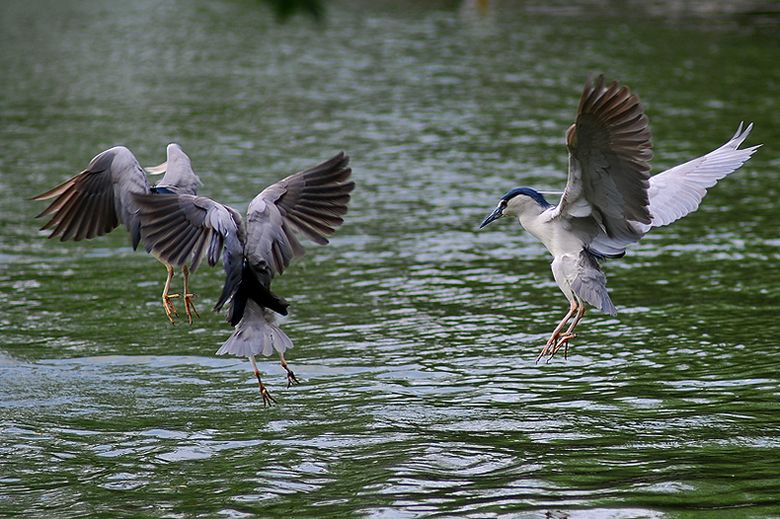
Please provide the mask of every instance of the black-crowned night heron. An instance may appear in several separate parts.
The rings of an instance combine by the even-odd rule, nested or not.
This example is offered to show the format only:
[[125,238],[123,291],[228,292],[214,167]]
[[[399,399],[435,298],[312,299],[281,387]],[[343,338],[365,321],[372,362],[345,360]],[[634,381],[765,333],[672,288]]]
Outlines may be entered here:
[[245,225],[238,211],[208,198],[186,194],[157,195],[141,194],[133,196],[138,206],[144,243],[156,255],[172,265],[190,265],[193,272],[205,256],[209,265],[216,265],[221,253],[226,277],[222,292],[214,308],[217,312],[230,300],[227,319],[236,329],[216,353],[249,357],[265,405],[274,401],[263,383],[254,356],[262,353],[267,356],[277,351],[288,378],[288,386],[298,381],[284,358],[285,351],[292,347],[292,342],[277,324],[276,315],[287,315],[288,303],[270,291],[273,276],[282,274],[293,259],[305,253],[293,230],[320,245],[328,244],[328,239],[342,223],[354,184],[350,179],[349,157],[342,152],[326,162],[292,175],[266,188],[249,203]]
[[549,204],[541,193],[526,187],[514,189],[502,196],[495,210],[481,222],[480,229],[502,216],[515,216],[523,228],[543,243],[553,257],[552,268],[554,279],[570,303],[569,310],[554,330],[536,361],[548,354],[548,359],[575,337],[574,331],[589,305],[611,315],[618,313],[606,290],[606,278],[599,265],[604,258],[622,258],[628,245],[637,242],[651,229],[669,224],[696,210],[708,189],[747,161],[759,146],[738,149],[751,131],[752,123],[743,130],[742,123],[732,138],[722,146],[705,155],[650,177],[651,137],[647,119],[636,95],[616,82],[606,85],[602,75],[585,83],[575,123],[566,131],[566,142],[569,152],[569,169],[567,185],[557,205]]
[[[52,189],[32,198],[38,200],[55,199],[37,217],[51,215],[51,219],[40,229],[44,230],[53,229],[48,238],[60,237],[60,241],[90,239],[108,233],[123,223],[130,234],[133,249],[136,249],[141,239],[141,224],[133,194],[196,194],[201,181],[192,168],[190,159],[178,144],[172,143],[167,146],[167,161],[157,166],[144,170],[130,150],[123,146],[117,146],[104,151],[93,158],[85,170]],[[169,292],[174,270],[171,264],[158,257],[168,270],[162,297],[165,313],[172,324],[177,311],[170,300],[180,296]],[[189,266],[183,263],[184,290],[183,298],[188,319],[192,324],[192,313],[198,314],[191,300],[193,296],[189,290]],[[165,174],[157,186],[150,186],[146,174]]]

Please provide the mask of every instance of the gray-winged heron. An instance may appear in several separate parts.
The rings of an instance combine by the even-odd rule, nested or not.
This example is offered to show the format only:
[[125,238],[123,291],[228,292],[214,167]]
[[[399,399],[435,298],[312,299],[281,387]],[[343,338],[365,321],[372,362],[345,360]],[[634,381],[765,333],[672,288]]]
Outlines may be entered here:
[[[167,146],[167,161],[157,166],[144,170],[130,150],[123,146],[116,146],[102,152],[93,158],[85,170],[46,192],[32,198],[36,200],[55,199],[37,217],[52,216],[41,230],[53,229],[48,238],[60,237],[60,241],[90,239],[108,233],[123,223],[130,234],[133,249],[136,249],[141,239],[141,224],[133,194],[196,194],[201,181],[192,168],[190,159],[178,144],[172,143]],[[176,311],[171,300],[180,296],[169,292],[174,270],[171,263],[157,257],[167,268],[167,277],[162,296],[165,313],[172,324]],[[188,319],[192,324],[192,312],[197,313],[191,300],[193,296],[189,290],[189,268],[187,264],[181,264],[185,284],[183,298]],[[157,186],[150,186],[146,174],[165,174]]]
[[546,355],[550,358],[575,337],[574,331],[589,305],[611,315],[618,313],[606,290],[606,278],[599,265],[602,259],[623,257],[627,246],[638,241],[653,228],[667,225],[696,210],[709,188],[744,164],[759,146],[739,149],[753,128],[751,123],[744,130],[741,123],[733,138],[710,153],[650,177],[651,137],[648,122],[637,96],[616,82],[606,85],[602,76],[587,81],[580,100],[576,121],[566,132],[566,143],[569,153],[569,169],[567,185],[557,205],[550,204],[541,193],[526,187],[514,189],[502,196],[495,210],[481,222],[480,229],[502,216],[515,216],[524,229],[543,243],[553,257],[552,268],[554,279],[570,303],[569,309],[542,349],[537,361]]
[[229,301],[227,319],[236,329],[216,353],[249,357],[265,405],[274,401],[263,383],[254,356],[262,353],[267,356],[277,351],[288,378],[288,386],[298,381],[284,358],[285,351],[292,347],[292,342],[277,324],[277,315],[287,315],[288,303],[270,291],[273,276],[282,274],[293,259],[303,255],[305,251],[294,231],[318,244],[325,245],[328,237],[342,224],[354,183],[350,178],[349,157],[342,152],[329,160],[311,168],[294,174],[267,187],[249,203],[245,225],[239,212],[232,208],[205,197],[183,194],[159,195],[141,194],[133,196],[139,208],[144,243],[154,253],[173,265],[190,264],[193,272],[205,256],[209,265],[214,266],[222,255],[226,278],[222,292],[214,308],[217,312]]

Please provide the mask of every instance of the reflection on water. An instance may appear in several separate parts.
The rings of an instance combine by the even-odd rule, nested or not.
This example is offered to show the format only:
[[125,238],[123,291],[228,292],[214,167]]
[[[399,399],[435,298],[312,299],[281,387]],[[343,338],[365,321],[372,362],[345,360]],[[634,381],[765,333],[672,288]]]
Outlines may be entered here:
[[[462,6],[332,3],[324,23],[276,23],[252,2],[140,3],[118,7],[77,1],[2,4],[0,40],[1,75],[0,246],[0,513],[35,516],[134,515],[163,516],[415,516],[434,515],[590,517],[767,516],[780,514],[777,325],[773,317],[780,299],[776,214],[778,152],[776,37],[763,15],[674,18],[634,15],[618,18],[594,8],[550,9],[492,2],[484,16]],[[351,154],[358,187],[346,223],[327,248],[314,248],[275,285],[294,310],[285,327],[296,344],[288,358],[303,384],[287,390],[284,372],[272,358],[259,363],[279,406],[264,410],[246,362],[212,355],[230,332],[220,316],[205,313],[192,327],[168,325],[158,304],[163,271],[153,259],[131,250],[123,230],[85,244],[47,241],[32,218],[41,208],[26,198],[77,172],[98,151],[123,142],[146,164],[158,164],[172,139],[182,144],[204,182],[203,193],[241,208],[268,182],[344,149]],[[725,142],[741,119],[757,124],[749,143],[766,143],[746,167],[713,190],[697,214],[649,236],[623,259],[606,265],[617,317],[589,313],[567,360],[535,365],[536,352],[566,308],[541,245],[506,221],[478,233],[475,228],[499,195],[517,184],[558,189],[566,182],[563,131],[571,121],[583,79],[595,69],[624,80],[640,93],[652,121],[657,170],[702,154]],[[194,279],[201,309],[213,305],[223,277],[219,269],[203,270]]]

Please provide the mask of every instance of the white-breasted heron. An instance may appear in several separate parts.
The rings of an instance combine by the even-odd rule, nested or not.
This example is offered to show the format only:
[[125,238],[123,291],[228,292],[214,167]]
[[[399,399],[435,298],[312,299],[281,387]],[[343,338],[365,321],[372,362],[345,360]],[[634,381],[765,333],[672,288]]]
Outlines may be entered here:
[[[89,239],[109,233],[120,224],[124,224],[130,234],[132,246],[136,250],[141,238],[141,224],[133,194],[196,194],[201,181],[192,168],[190,159],[178,144],[172,143],[167,146],[167,161],[157,166],[144,169],[131,151],[123,146],[116,146],[102,152],[93,158],[85,170],[46,192],[36,196],[32,200],[55,199],[37,217],[52,216],[41,230],[53,229],[48,238],[60,237],[60,241]],[[177,311],[170,300],[180,296],[169,292],[174,270],[171,264],[158,257],[167,268],[167,277],[162,296],[164,311],[172,324]],[[184,279],[184,294],[185,310],[191,325],[193,311],[198,314],[191,300],[193,296],[189,290],[189,267],[185,264],[182,268]],[[150,186],[146,174],[165,174],[157,185]]]
[[502,216],[515,216],[524,229],[543,243],[553,257],[552,270],[554,279],[570,303],[569,310],[555,328],[536,361],[548,354],[548,360],[575,337],[574,331],[589,305],[611,315],[618,313],[606,290],[606,278],[599,265],[602,259],[623,257],[627,246],[638,241],[653,228],[667,225],[696,210],[709,188],[744,164],[760,145],[739,149],[753,128],[751,123],[743,130],[742,122],[732,138],[714,151],[650,177],[651,137],[648,121],[637,96],[616,82],[606,85],[602,75],[587,81],[579,105],[576,121],[566,131],[566,143],[569,153],[569,170],[567,184],[557,205],[550,204],[539,191],[524,187],[513,189],[500,198],[498,205],[481,223],[480,229]]
[[342,152],[325,162],[285,178],[266,188],[249,203],[245,225],[239,212],[232,208],[205,197],[186,194],[155,195],[141,194],[133,196],[139,208],[143,241],[153,253],[174,265],[190,264],[194,272],[205,256],[208,265],[215,266],[221,254],[226,277],[222,292],[213,310],[218,311],[229,301],[227,320],[236,329],[216,353],[249,357],[265,405],[275,401],[263,383],[254,355],[278,352],[281,364],[287,373],[288,387],[298,381],[284,358],[285,351],[292,347],[292,340],[279,328],[276,315],[287,315],[288,302],[271,292],[272,277],[283,273],[292,260],[304,254],[304,249],[296,236],[296,232],[320,245],[328,244],[328,239],[343,222],[354,185],[348,165],[349,157]]

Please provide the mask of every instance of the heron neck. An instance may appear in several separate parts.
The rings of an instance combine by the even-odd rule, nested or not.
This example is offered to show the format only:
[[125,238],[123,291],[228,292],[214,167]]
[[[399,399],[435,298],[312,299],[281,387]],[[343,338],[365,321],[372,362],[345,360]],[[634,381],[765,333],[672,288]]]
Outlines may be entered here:
[[582,248],[582,242],[571,233],[564,229],[560,220],[550,218],[547,212],[552,210],[552,207],[548,208],[544,208],[540,206],[528,207],[518,215],[518,220],[521,226],[530,234],[537,238],[548,250],[554,256],[570,253],[578,254]]

